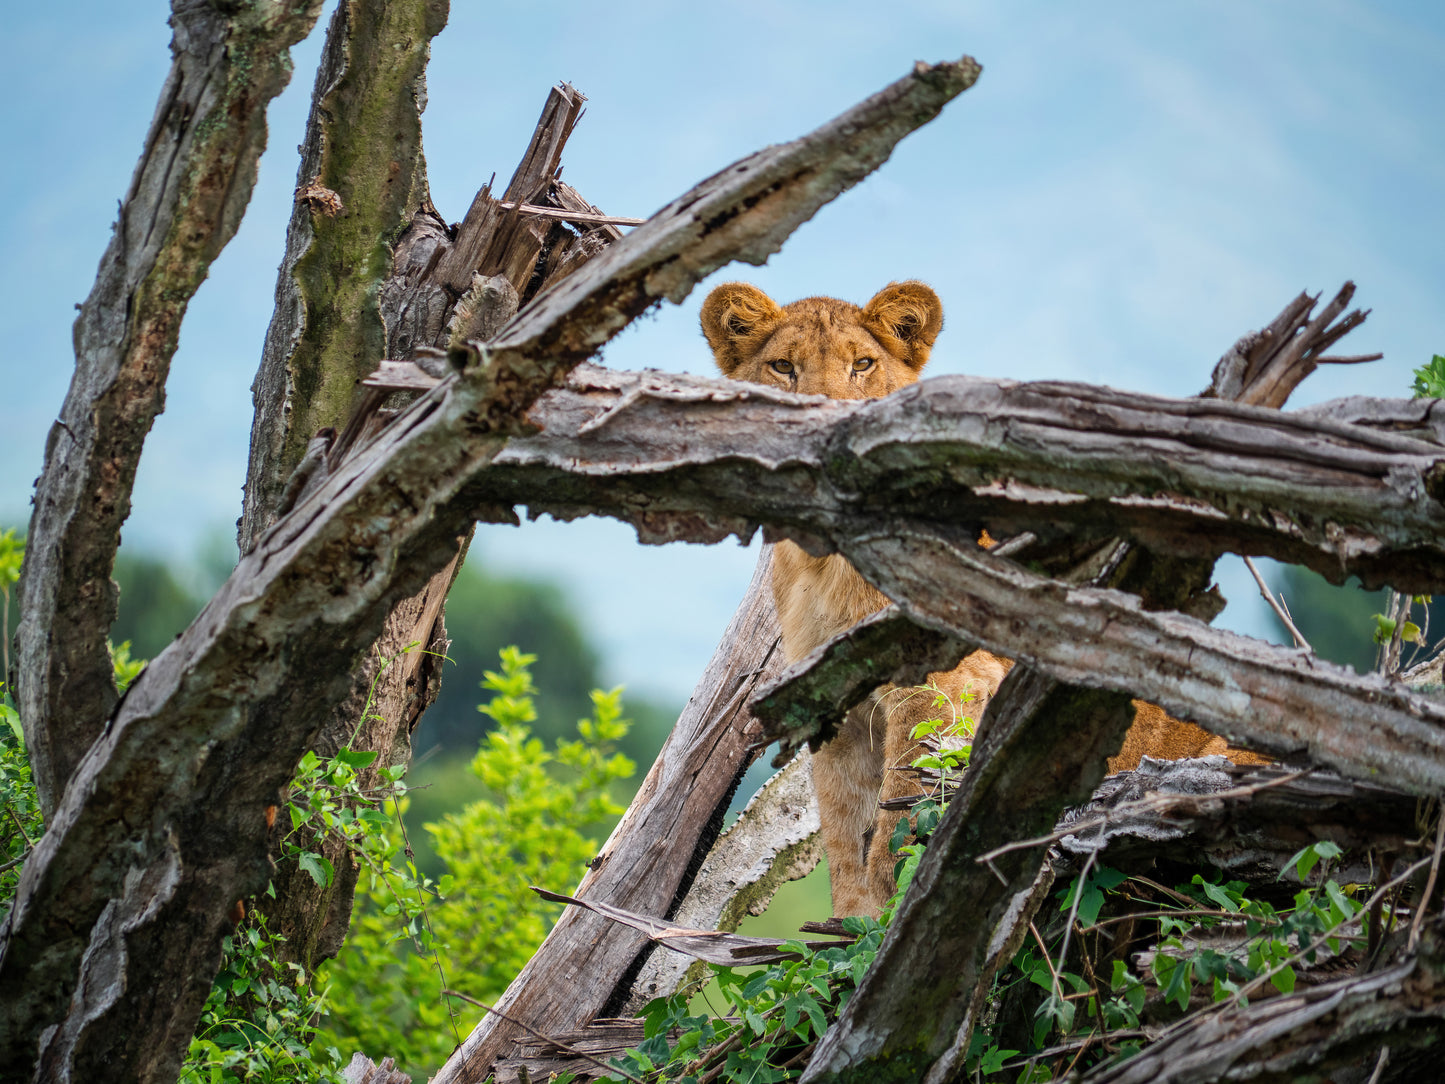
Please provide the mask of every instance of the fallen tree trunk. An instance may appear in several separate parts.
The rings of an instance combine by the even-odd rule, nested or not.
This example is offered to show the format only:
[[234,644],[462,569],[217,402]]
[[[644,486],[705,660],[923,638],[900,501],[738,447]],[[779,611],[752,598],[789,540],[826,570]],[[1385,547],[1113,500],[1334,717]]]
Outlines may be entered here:
[[[761,522],[807,545],[836,548],[838,537],[871,512],[986,529],[998,538],[1028,530],[1045,542],[1064,535],[1080,544],[1118,535],[1172,556],[1210,559],[1231,551],[1305,564],[1337,583],[1349,575],[1422,592],[1445,584],[1445,442],[1420,430],[1411,435],[1337,421],[1321,409],[1294,415],[1212,399],[1175,400],[1079,384],[1015,382],[964,376],[933,377],[879,401],[830,401],[720,380],[650,373],[629,375],[588,367],[538,402],[528,416],[543,432],[514,441],[478,482],[477,500],[518,502],[563,518],[602,513],[634,523],[643,542],[750,537]],[[1385,400],[1381,414],[1401,406]]]
[[[925,463],[916,476],[898,472],[879,498],[856,481],[867,471],[835,451],[850,444],[865,453],[885,443],[866,423],[879,411],[889,420],[884,430],[904,450],[918,443],[911,429],[948,433],[948,405],[969,411],[966,387],[1001,387],[995,382],[940,377],[896,398],[870,403],[813,402],[728,382],[608,373],[588,367],[565,389],[548,394],[529,415],[546,429],[514,442],[470,482],[469,497],[482,509],[527,500],[530,510],[564,517],[599,512],[633,523],[645,540],[715,541],[731,532],[747,537],[760,519],[788,524],[783,533],[834,544],[889,597],[912,623],[953,638],[927,666],[968,644],[1029,662],[1067,682],[1131,692],[1236,742],[1284,757],[1306,755],[1345,773],[1428,794],[1445,784],[1445,757],[1439,739],[1445,710],[1425,697],[1312,657],[1220,631],[1181,615],[1146,611],[1127,594],[1058,584],[957,539],[1004,516],[1025,526],[1038,511],[1029,494],[997,487],[987,518],[962,517],[943,529],[938,500],[913,498],[933,477]],[[1261,449],[1283,432],[1299,443],[1280,461],[1308,470],[1312,454],[1378,457],[1358,492],[1396,493],[1420,525],[1399,536],[1420,576],[1438,563],[1425,525],[1445,516],[1425,484],[1445,453],[1412,440],[1413,453],[1383,452],[1374,441],[1406,439],[1367,431],[1312,430],[1314,424],[1260,409],[1202,400],[1207,407],[1232,413],[1230,445]],[[1338,468],[1317,475],[1315,488],[1257,480],[1258,459],[1213,451],[1220,494],[1229,476],[1256,487],[1273,523],[1311,519],[1338,542],[1347,532],[1328,527]],[[1365,547],[1342,544],[1330,558],[1347,569],[1366,550],[1372,563],[1388,561],[1384,527]],[[1231,532],[1221,516],[1203,516],[1190,550],[1217,550],[1207,537]],[[792,743],[827,736],[810,712],[807,724],[769,735]],[[1156,399],[1166,426],[1199,405]],[[874,672],[844,679],[857,697],[888,670],[882,664]],[[945,437],[938,464],[974,458]],[[1113,447],[1116,483],[1137,436]],[[1135,492],[1147,491],[1159,466],[1136,468]],[[1172,455],[1194,462],[1206,457],[1181,438]],[[1368,719],[1368,731],[1336,731],[1338,719]],[[1386,523],[1395,497],[1368,506]],[[1265,517],[1236,511],[1242,531]],[[1245,501],[1221,496],[1219,503],[1239,509]],[[1364,442],[1343,453],[1352,431]],[[716,420],[714,441],[706,437],[710,417]],[[996,398],[989,417],[1005,415]]]

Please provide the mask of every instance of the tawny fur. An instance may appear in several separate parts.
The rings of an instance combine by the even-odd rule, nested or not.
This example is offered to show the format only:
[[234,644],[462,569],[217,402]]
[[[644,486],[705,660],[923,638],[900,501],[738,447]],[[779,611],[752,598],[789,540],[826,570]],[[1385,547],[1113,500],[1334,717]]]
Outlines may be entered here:
[[[716,287],[705,300],[701,326],[724,376],[840,399],[878,398],[917,380],[942,327],[942,305],[933,290],[920,282],[892,283],[861,308],[841,300],[813,296],[781,307],[756,287],[736,282]],[[885,769],[910,763],[919,753],[910,735],[918,723],[937,716],[933,696],[887,685],[850,712],[836,736],[813,756],[813,778],[820,805],[821,834],[830,869],[834,915],[878,914],[893,891],[893,860],[888,843],[901,814],[879,810],[879,802],[917,790],[906,774]],[[787,659],[794,662],[889,601],[838,555],[816,558],[784,540],[774,550],[773,587]],[[1136,718],[1119,755],[1108,762],[1111,772],[1135,768],[1143,754],[1170,759],[1222,752],[1244,763],[1261,760],[1192,725],[1171,718],[1158,707],[1135,700]],[[979,650],[950,672],[930,675],[930,681],[956,705],[964,694],[973,696],[964,709],[977,720],[1013,662]]]

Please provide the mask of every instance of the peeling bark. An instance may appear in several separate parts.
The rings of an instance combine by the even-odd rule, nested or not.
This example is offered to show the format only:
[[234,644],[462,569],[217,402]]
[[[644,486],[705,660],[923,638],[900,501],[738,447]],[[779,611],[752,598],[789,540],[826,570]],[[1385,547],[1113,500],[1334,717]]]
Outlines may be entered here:
[[[793,760],[760,789],[733,825],[718,838],[703,862],[686,896],[669,919],[678,926],[709,930],[735,931],[745,916],[762,914],[781,885],[808,875],[822,859],[817,806],[806,754]],[[678,953],[653,951],[634,982],[621,1011],[636,1014],[653,998],[670,996],[704,971],[701,967]]]
[[1360,1067],[1360,1081],[1376,1062],[1381,1046],[1389,1046],[1393,1071],[1385,1080],[1421,1081],[1438,1077],[1438,1045],[1445,1026],[1445,979],[1438,922],[1418,955],[1376,973],[1353,976],[1238,1008],[1233,1007],[1186,1022],[1122,1065],[1068,1078],[1102,1084],[1188,1084],[1225,1079],[1246,1079],[1264,1084],[1290,1084],[1344,1067]]

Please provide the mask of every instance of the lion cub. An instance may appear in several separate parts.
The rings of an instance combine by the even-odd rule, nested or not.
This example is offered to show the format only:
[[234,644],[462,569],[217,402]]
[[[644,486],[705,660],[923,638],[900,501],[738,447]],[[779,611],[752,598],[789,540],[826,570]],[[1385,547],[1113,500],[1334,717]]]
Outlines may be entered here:
[[[701,309],[701,327],[722,373],[731,378],[839,399],[877,398],[917,381],[943,324],[942,304],[933,290],[921,282],[891,283],[862,307],[827,297],[806,298],[781,307],[754,286],[734,282],[714,288]],[[812,757],[813,778],[820,805],[821,836],[829,864],[834,915],[878,915],[892,893],[894,861],[888,843],[901,814],[880,810],[878,802],[918,790],[906,774],[886,769],[910,763],[918,753],[910,734],[916,724],[934,716],[933,697],[887,685],[851,711],[835,737]],[[786,657],[792,663],[889,602],[838,554],[815,559],[791,541],[781,541],[774,549],[773,589]],[[1135,767],[1143,753],[1173,758],[1229,752],[1223,740],[1172,718],[1155,706],[1136,701],[1137,715],[1120,755],[1109,762],[1112,772]],[[977,720],[1013,662],[980,650],[949,672],[930,675],[930,680],[955,703],[970,692],[969,713]]]

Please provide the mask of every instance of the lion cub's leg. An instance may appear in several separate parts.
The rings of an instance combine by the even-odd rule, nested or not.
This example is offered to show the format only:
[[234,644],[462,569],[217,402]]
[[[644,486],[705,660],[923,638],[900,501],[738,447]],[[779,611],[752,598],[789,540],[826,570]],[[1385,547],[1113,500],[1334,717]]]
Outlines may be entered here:
[[[912,736],[917,725],[938,718],[958,728],[961,744],[965,718],[976,724],[1012,663],[985,652],[977,652],[965,659],[954,671],[929,674],[929,689],[888,687],[877,696],[887,715],[884,761],[878,797],[879,806],[893,798],[924,793],[914,774],[894,769],[906,768],[922,753],[922,747]],[[868,913],[876,918],[894,892],[896,858],[890,847],[892,836],[904,813],[878,808],[866,861]],[[940,692],[947,702],[938,704]]]
[[811,760],[813,781],[819,804],[820,832],[828,863],[834,916],[877,915],[867,893],[866,866],[870,831],[874,825],[885,750],[882,714],[877,714],[875,724],[870,730],[870,718],[874,716],[874,696],[850,711],[837,735],[815,752]]

